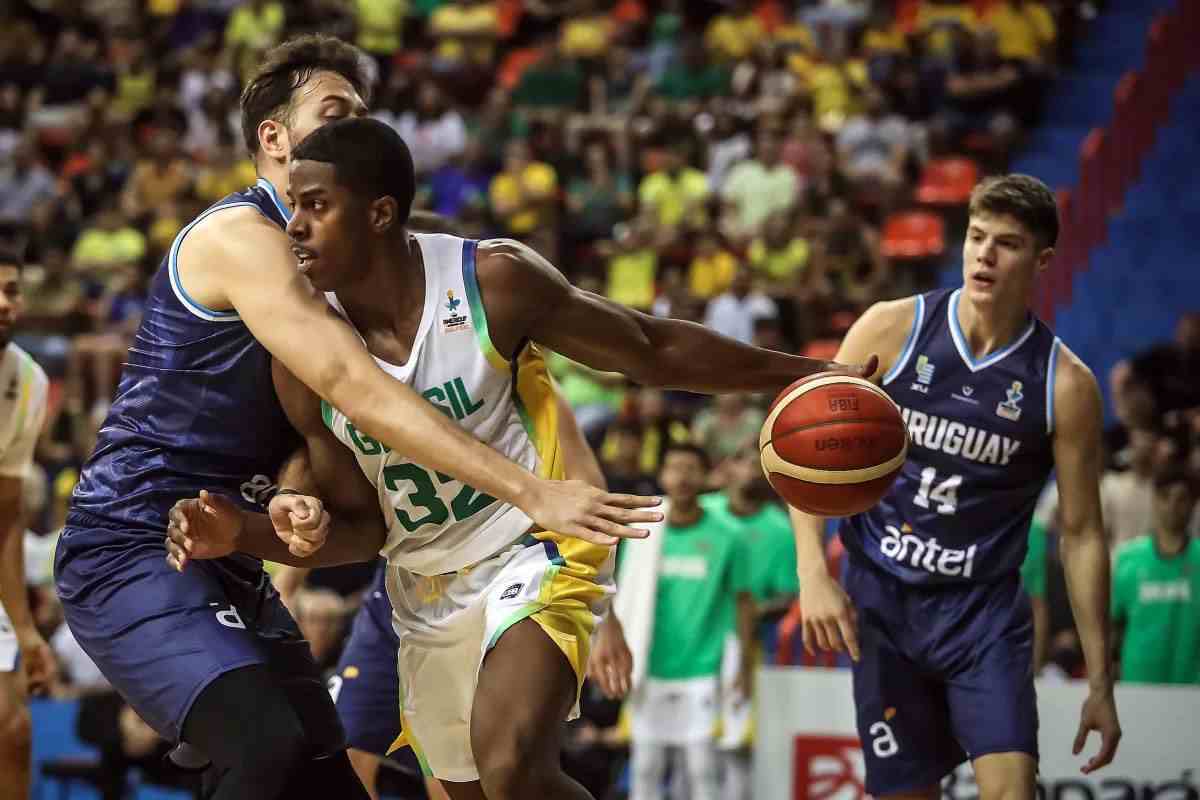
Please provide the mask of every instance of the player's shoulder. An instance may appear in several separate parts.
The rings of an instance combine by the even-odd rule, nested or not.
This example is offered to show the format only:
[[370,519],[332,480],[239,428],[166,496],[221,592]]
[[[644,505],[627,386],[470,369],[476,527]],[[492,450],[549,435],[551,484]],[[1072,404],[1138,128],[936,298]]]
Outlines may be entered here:
[[1055,339],[1052,359],[1053,371],[1048,377],[1053,385],[1053,401],[1059,410],[1065,409],[1069,411],[1085,412],[1093,414],[1103,409],[1099,407],[1100,401],[1100,391],[1099,384],[1093,372],[1081,358],[1059,339]]
[[901,341],[908,336],[918,315],[921,311],[924,303],[922,295],[914,295],[902,298],[876,302],[866,310],[855,324],[856,328],[864,329],[880,337],[896,337]]
[[49,380],[44,370],[30,354],[16,344],[10,342],[4,350],[4,360],[11,363],[16,377],[22,386],[28,386],[30,391],[39,396],[44,396],[49,386]]

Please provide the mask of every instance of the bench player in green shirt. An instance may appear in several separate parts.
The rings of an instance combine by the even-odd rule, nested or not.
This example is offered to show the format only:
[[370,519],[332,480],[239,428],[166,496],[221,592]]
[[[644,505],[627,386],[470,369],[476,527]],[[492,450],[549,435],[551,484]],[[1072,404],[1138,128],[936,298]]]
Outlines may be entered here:
[[[706,452],[696,446],[675,444],[666,450],[659,479],[669,503],[658,568],[653,629],[645,685],[631,701],[633,800],[660,800],[669,750],[682,750],[692,800],[716,800],[718,793],[718,768],[716,742],[721,705],[719,678],[727,635],[736,628],[743,649],[747,651],[752,634],[753,604],[749,597],[750,580],[745,540],[727,519],[705,510],[697,500],[710,468]],[[748,685],[739,675],[738,686]]]
[[1118,549],[1113,574],[1112,617],[1122,636],[1120,651],[1121,679],[1128,682],[1182,684],[1200,684],[1200,540],[1188,538],[1188,524],[1196,503],[1196,490],[1184,470],[1169,469],[1156,478],[1153,502],[1154,530],[1148,535],[1131,540]]

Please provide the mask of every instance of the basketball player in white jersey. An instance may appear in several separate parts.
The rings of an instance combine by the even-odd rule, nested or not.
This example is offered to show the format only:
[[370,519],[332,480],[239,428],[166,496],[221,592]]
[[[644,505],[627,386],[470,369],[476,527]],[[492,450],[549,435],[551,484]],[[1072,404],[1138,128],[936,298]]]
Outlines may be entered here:
[[[24,699],[25,693],[43,691],[56,670],[51,649],[35,628],[27,597],[24,570],[22,508],[23,484],[32,465],[34,451],[45,416],[48,382],[44,372],[27,353],[11,342],[11,335],[23,309],[20,259],[14,254],[0,252],[0,777],[0,800],[27,800],[30,794],[31,723]],[[24,677],[24,687],[17,672],[18,654]]]
[[[743,345],[692,323],[650,317],[572,287],[554,267],[528,248],[511,241],[474,242],[451,236],[412,234],[406,229],[414,188],[411,155],[395,131],[375,120],[349,119],[331,123],[310,135],[294,152],[289,191],[295,210],[288,228],[300,269],[359,334],[383,371],[412,387],[465,430],[542,477],[563,477],[554,390],[543,360],[543,345],[598,369],[623,372],[641,383],[704,392],[776,391],[796,379],[837,365]],[[389,561],[388,587],[398,636],[402,737],[455,800],[566,800],[591,796],[562,772],[559,762],[561,721],[572,714],[586,667],[592,633],[612,591],[612,550],[537,527],[523,511],[404,457],[358,429],[344,414],[277,370],[277,391],[290,419],[307,438],[314,424],[326,426],[349,449],[376,490],[389,530],[381,552]],[[587,520],[602,532],[616,522]],[[855,373],[872,373],[873,363]]]

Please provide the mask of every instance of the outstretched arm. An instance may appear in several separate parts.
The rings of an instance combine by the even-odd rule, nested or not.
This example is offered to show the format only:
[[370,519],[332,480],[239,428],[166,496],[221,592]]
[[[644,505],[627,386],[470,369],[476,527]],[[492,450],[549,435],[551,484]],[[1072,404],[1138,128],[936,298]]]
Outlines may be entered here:
[[1060,345],[1054,396],[1056,427],[1052,435],[1060,502],[1060,546],[1069,596],[1086,663],[1090,690],[1084,708],[1073,752],[1080,753],[1090,730],[1098,730],[1102,737],[1101,751],[1084,766],[1085,773],[1101,768],[1113,759],[1121,734],[1114,700],[1109,635],[1110,559],[1102,518],[1099,490],[1101,451],[1102,400],[1093,374],[1074,354]]
[[477,257],[477,270],[493,343],[502,354],[511,356],[521,342],[528,338],[598,370],[620,372],[644,385],[709,393],[740,392],[777,392],[800,377],[832,369],[848,369],[868,376],[875,370],[811,359],[742,344],[696,323],[650,316],[573,286],[549,262],[528,247],[509,240],[494,240],[481,245]]
[[521,508],[546,529],[611,545],[617,536],[643,536],[631,523],[658,521],[659,512],[637,510],[657,504],[657,500],[611,495],[586,485],[542,480],[455,425],[409,387],[391,378],[379,368],[350,328],[331,311],[322,295],[297,271],[287,240],[278,229],[253,211],[238,208],[219,212],[220,227],[210,222],[199,225],[185,239],[178,255],[180,278],[192,298],[214,309],[235,309],[257,339],[305,385],[348,416],[360,430],[425,466],[455,477],[485,493]]

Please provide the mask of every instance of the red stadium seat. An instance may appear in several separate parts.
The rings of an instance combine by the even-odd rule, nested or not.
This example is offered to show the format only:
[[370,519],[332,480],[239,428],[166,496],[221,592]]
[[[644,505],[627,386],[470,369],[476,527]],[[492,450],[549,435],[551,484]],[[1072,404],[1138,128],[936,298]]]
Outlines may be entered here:
[[910,211],[891,215],[885,222],[882,240],[882,252],[885,257],[893,259],[925,259],[940,256],[945,250],[944,223],[938,215],[925,211]]
[[940,206],[956,206],[965,204],[968,200],[971,192],[978,181],[979,173],[978,165],[971,159],[963,157],[949,157],[931,161],[926,167],[920,179],[916,192],[916,198],[919,203]]

